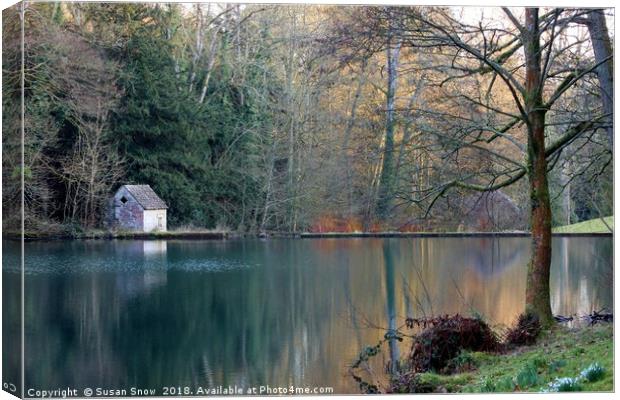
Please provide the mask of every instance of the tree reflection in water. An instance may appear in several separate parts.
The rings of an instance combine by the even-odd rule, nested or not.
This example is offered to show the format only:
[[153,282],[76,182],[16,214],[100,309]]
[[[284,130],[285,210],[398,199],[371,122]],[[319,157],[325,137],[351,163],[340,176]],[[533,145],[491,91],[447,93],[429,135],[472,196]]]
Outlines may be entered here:
[[[164,245],[137,241],[90,241],[26,243],[26,385],[39,387],[70,386],[77,388],[96,385],[114,387],[178,385],[264,385],[333,386],[338,393],[358,393],[356,385],[346,375],[347,365],[357,356],[362,346],[377,343],[387,330],[402,325],[406,316],[422,316],[431,310],[437,314],[467,313],[471,306],[494,323],[510,324],[522,310],[529,245],[527,238],[478,239],[429,238],[421,239],[388,239],[248,240],[217,242],[169,241]],[[612,305],[612,238],[569,238],[554,241],[552,291],[554,311],[565,315]],[[19,243],[3,242],[3,284],[19,283],[19,269],[10,266],[19,258]],[[399,360],[398,341],[391,340],[388,358]],[[19,303],[9,302],[5,315],[20,316]],[[367,325],[357,323],[356,314],[385,330],[369,329]],[[15,359],[4,355],[4,366],[14,365]],[[458,283],[459,295],[451,281]]]

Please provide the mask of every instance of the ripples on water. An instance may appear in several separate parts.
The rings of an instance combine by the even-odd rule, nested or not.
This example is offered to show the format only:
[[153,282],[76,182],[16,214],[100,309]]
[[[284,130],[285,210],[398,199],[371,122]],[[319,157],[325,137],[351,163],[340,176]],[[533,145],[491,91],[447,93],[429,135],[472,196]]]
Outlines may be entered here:
[[[83,241],[86,245],[74,244],[69,251],[51,252],[37,251],[44,249],[47,245],[40,243],[27,245],[24,273],[28,275],[47,274],[82,274],[108,272],[116,272],[121,273],[130,272],[175,270],[210,273],[257,267],[257,264],[251,264],[242,260],[228,257],[216,256],[194,255],[190,252],[170,263],[166,256],[167,250],[167,241],[138,241],[139,243],[125,241],[112,245],[112,250],[118,251],[107,254],[100,249],[107,247],[105,242],[98,241],[94,244]],[[18,252],[9,250],[3,258],[3,271],[11,273],[21,273],[20,265],[21,261]],[[50,247],[58,249],[57,243],[52,243]]]

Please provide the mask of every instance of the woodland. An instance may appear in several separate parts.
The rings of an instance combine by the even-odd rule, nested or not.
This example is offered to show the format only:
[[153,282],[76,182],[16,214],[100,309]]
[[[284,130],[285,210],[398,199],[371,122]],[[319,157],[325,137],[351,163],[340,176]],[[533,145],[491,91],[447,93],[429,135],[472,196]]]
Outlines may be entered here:
[[[411,7],[368,7],[303,5],[50,3],[31,2],[24,6],[23,43],[19,4],[3,11],[3,206],[5,230],[19,226],[22,175],[24,180],[25,227],[32,230],[101,228],[110,194],[123,183],[149,184],[168,203],[169,226],[235,230],[240,232],[525,230],[532,229],[531,206],[542,201],[554,227],[612,214],[613,60],[612,10],[526,9]],[[21,166],[21,62],[24,66],[24,162]]]

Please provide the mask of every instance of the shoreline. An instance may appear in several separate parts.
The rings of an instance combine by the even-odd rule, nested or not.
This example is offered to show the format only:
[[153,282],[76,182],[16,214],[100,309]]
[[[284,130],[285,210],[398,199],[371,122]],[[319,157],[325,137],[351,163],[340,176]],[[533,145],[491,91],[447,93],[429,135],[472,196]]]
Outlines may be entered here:
[[[94,232],[87,232],[75,234],[61,233],[28,232],[24,234],[24,241],[45,241],[68,240],[148,240],[179,239],[194,240],[198,239],[209,240],[225,240],[231,238],[234,234],[230,232],[213,232],[209,231],[199,232],[176,232],[172,231],[168,232],[118,232],[96,231]],[[20,241],[22,238],[21,234],[16,232],[3,232],[2,239],[5,240]]]
[[[530,237],[531,233],[526,231],[504,232],[393,232],[389,231],[383,232],[304,232],[300,233],[282,232],[274,232],[266,234],[232,232],[228,231],[191,231],[145,232],[125,232],[93,231],[75,234],[61,233],[26,232],[23,237],[25,241],[77,240],[166,240],[170,239],[189,240],[229,240],[249,238],[275,239],[279,238],[296,239],[336,239],[359,238],[452,238],[470,237],[489,238],[502,237]],[[613,237],[613,232],[569,233],[553,232],[552,237]],[[6,240],[21,241],[22,235],[18,232],[3,232],[2,239]]]
[[[398,238],[433,237],[530,237],[532,232],[521,231],[516,232],[364,232],[342,233],[336,232],[314,233],[299,233],[300,238],[360,238],[375,237]],[[612,232],[604,233],[596,232],[590,233],[552,233],[552,236],[565,237],[580,237],[585,236],[590,237],[614,237]]]

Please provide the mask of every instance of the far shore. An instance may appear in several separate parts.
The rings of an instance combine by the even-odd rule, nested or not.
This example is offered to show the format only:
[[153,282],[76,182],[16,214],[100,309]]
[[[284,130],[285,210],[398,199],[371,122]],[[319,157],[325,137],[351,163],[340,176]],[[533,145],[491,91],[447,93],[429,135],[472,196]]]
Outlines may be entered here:
[[[305,238],[327,238],[384,237],[404,238],[411,237],[501,237],[527,237],[531,236],[531,232],[523,231],[511,231],[509,232],[355,232],[347,233],[335,232],[313,233],[300,233],[298,237]],[[569,237],[582,236],[609,236],[613,236],[613,232],[593,232],[589,233],[583,232],[557,232],[559,233],[552,232],[553,236]]]
[[[185,231],[181,230],[173,230],[165,232],[130,232],[126,231],[118,232],[98,230],[92,231],[71,233],[45,232],[25,232],[23,236],[25,241],[48,240],[85,240],[89,239],[126,240],[166,240],[170,239],[189,240],[222,240],[248,238],[299,238],[303,239],[340,238],[409,238],[442,237],[456,238],[461,237],[528,237],[532,233],[525,231],[483,232],[399,232],[395,231],[373,232],[300,232],[294,233],[288,232],[242,233],[232,231],[200,230]],[[551,234],[556,237],[613,237],[613,232],[555,232]],[[22,240],[21,232],[12,232],[3,232],[3,239],[12,240]]]

